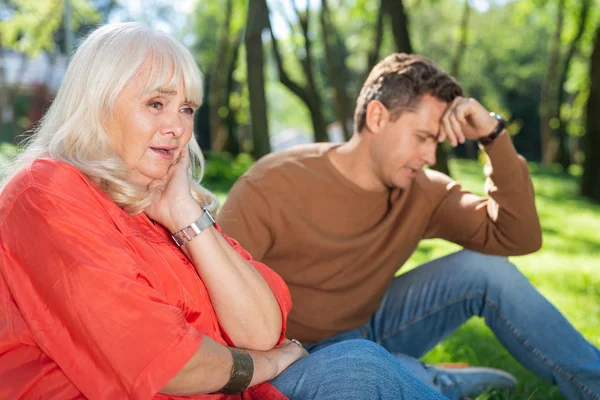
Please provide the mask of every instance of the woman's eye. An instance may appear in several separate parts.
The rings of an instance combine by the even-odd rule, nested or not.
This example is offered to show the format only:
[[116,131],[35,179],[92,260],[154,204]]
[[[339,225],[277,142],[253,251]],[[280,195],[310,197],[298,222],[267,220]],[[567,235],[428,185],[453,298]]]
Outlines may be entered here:
[[190,107],[185,107],[181,109],[181,111],[187,114],[192,115],[194,113],[194,109]]
[[154,101],[147,104],[149,105],[149,106],[156,109],[161,109],[163,105],[162,104],[161,102]]

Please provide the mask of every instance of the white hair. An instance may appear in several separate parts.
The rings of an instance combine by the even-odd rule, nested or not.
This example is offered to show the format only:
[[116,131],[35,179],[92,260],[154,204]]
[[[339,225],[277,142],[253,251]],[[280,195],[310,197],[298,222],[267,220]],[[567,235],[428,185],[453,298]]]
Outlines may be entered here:
[[[102,124],[102,120],[112,115],[116,99],[125,86],[132,81],[149,59],[152,70],[144,91],[150,92],[183,82],[186,100],[200,106],[202,99],[202,78],[198,67],[189,51],[183,46],[165,33],[159,32],[137,23],[121,23],[102,26],[90,34],[73,55],[58,93],[52,104],[27,142],[23,152],[12,161],[0,185],[0,191],[16,173],[36,159],[47,157],[64,161],[74,166],[102,188],[118,205],[132,215],[141,212],[152,202],[153,192],[147,188],[126,181],[127,167],[114,150],[110,139]],[[204,159],[199,145],[193,135],[188,145],[191,161],[190,173],[193,195],[198,202],[213,211],[217,208],[217,198],[198,183],[204,171]],[[195,171],[199,171],[199,176],[194,178]]]

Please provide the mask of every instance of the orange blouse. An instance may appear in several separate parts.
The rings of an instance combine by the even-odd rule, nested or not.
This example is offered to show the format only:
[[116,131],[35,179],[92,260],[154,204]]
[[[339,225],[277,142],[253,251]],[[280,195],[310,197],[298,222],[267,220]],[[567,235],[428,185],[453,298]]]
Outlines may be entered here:
[[[206,288],[193,265],[170,238],[170,233],[160,225],[154,225],[144,213],[130,217],[98,187],[70,164],[50,159],[40,159],[19,173],[0,194],[0,399],[28,398],[59,399],[87,398],[94,399],[166,399],[171,397],[157,393],[197,351],[204,334],[224,345],[234,345],[218,321]],[[257,262],[234,240],[223,235],[233,248],[260,272],[275,294],[282,312],[282,339],[291,302],[287,286],[277,274],[263,264]],[[286,399],[279,391],[267,382],[250,388],[240,396],[208,395],[193,396],[192,399]]]

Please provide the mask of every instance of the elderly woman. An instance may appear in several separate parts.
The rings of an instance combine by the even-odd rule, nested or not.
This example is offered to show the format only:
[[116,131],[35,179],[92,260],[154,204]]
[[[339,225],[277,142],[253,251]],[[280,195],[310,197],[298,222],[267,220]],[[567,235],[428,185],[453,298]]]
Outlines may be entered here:
[[216,208],[215,197],[196,183],[191,174],[202,161],[201,151],[192,134],[193,113],[201,100],[201,76],[188,50],[166,35],[132,23],[103,26],[88,37],[74,55],[58,95],[22,154],[13,162],[0,190],[0,399],[26,398],[61,399],[139,399],[187,397],[219,399],[231,394],[243,399],[316,398],[436,398],[440,397],[402,368],[383,350],[370,342],[353,341],[335,345],[309,356],[299,343],[285,339],[286,318],[292,303],[283,279],[264,265],[255,261],[235,240],[222,235],[211,214]]

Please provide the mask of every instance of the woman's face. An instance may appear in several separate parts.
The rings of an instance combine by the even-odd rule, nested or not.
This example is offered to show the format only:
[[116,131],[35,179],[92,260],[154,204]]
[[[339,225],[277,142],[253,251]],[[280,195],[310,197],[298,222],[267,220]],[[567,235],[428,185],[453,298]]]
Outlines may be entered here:
[[196,106],[185,100],[184,82],[180,82],[177,86],[162,88],[152,93],[144,93],[150,70],[149,65],[145,65],[129,85],[124,88],[117,97],[112,118],[106,122],[106,129],[112,141],[115,150],[125,163],[128,168],[127,181],[141,185],[147,186],[154,180],[159,180],[163,178],[172,164],[177,160],[181,151],[191,138],[193,129],[193,113]]

